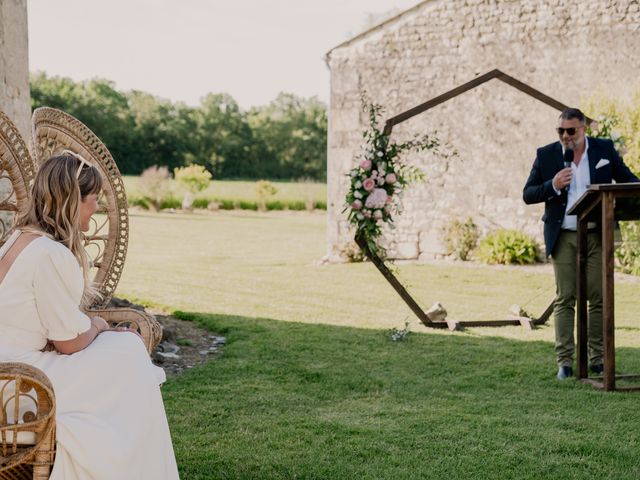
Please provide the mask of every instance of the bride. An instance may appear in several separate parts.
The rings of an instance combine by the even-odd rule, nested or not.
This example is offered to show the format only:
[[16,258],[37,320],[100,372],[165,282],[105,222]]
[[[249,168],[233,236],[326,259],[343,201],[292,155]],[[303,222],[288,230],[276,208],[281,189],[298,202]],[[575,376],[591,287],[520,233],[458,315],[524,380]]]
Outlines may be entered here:
[[[97,197],[103,185],[99,171],[79,156],[64,154],[49,159],[42,164],[33,183],[30,208],[18,218],[10,236],[0,250],[0,362],[20,362],[30,364],[44,371],[51,381],[56,394],[56,457],[50,478],[54,480],[105,480],[178,479],[178,472],[159,386],[165,380],[164,371],[153,365],[137,332],[125,328],[110,329],[106,321],[97,316],[91,318],[82,312],[81,307],[89,304],[96,293],[89,280],[89,261],[83,246],[81,232],[88,231],[90,218],[97,210]],[[53,344],[55,351],[42,351],[48,342]]]

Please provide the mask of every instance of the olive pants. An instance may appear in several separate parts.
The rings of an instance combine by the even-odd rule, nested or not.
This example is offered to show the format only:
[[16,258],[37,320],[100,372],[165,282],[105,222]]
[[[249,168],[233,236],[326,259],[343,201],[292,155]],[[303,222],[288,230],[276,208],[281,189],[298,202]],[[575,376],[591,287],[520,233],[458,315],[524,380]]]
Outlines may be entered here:
[[[558,366],[572,366],[575,348],[574,332],[577,278],[577,232],[562,230],[553,251],[552,255],[556,284],[556,297],[554,307],[555,329],[555,348]],[[588,311],[588,352],[590,365],[602,364],[603,348],[602,303],[602,250],[600,232],[589,232],[587,236],[587,289]]]

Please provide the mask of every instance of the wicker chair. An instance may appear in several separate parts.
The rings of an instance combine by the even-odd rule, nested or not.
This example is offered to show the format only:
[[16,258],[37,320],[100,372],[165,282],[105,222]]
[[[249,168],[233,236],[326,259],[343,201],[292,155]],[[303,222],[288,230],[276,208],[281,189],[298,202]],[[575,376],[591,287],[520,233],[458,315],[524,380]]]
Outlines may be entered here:
[[[128,237],[128,215],[126,195],[123,182],[115,162],[104,144],[84,125],[72,116],[53,108],[41,108],[34,111],[33,118],[33,157],[15,126],[5,114],[0,111],[0,246],[16,214],[28,207],[28,188],[39,166],[45,159],[68,150],[80,155],[101,170],[104,182],[103,191],[99,198],[99,220],[94,220],[85,237],[86,248],[92,257],[95,273],[94,280],[101,295],[87,311],[89,315],[99,315],[113,326],[126,325],[137,329],[143,338],[147,349],[150,353],[161,341],[162,329],[153,316],[134,309],[122,308],[107,308],[121,276],[127,249]],[[0,363],[0,480],[34,479],[41,480],[47,479],[55,456],[55,395],[52,387],[44,372],[28,365],[15,363]]]

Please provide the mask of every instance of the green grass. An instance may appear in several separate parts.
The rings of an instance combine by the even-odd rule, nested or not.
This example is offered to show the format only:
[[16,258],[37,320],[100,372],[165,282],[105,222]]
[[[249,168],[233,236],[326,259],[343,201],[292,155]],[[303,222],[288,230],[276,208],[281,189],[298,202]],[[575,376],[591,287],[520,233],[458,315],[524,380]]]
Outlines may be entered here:
[[[605,394],[573,380],[557,383],[550,368],[551,347],[545,342],[521,342],[499,338],[479,338],[466,335],[415,335],[401,343],[390,342],[385,332],[323,325],[311,325],[224,315],[180,314],[228,337],[228,343],[221,358],[171,381],[163,389],[182,479],[232,478],[237,479],[444,479],[457,478],[486,479],[598,478],[635,479],[640,475],[637,397],[632,394]],[[637,371],[640,367],[640,351],[628,348],[618,350],[622,360]]]
[[[326,248],[325,215],[309,213],[228,211],[189,215],[134,213],[131,217],[129,252],[118,294],[184,312],[178,315],[228,337],[220,358],[172,379],[162,388],[182,479],[445,479],[638,478],[640,474],[637,395],[603,393],[572,380],[560,383],[555,380],[552,324],[530,332],[522,327],[476,328],[463,332],[431,331],[422,326],[371,264],[319,265]],[[503,318],[511,304],[518,303],[539,314],[553,297],[553,278],[549,267],[526,268],[434,264],[399,266],[399,275],[424,308],[439,300],[455,319]],[[638,283],[628,280],[617,284],[617,365],[622,372],[640,372],[640,335]],[[407,342],[393,343],[385,330],[403,326],[407,318],[412,332]]]
[[[256,193],[256,181],[241,181],[219,180],[214,179],[208,189],[198,194],[198,198],[224,199],[235,201],[258,201],[258,197]],[[326,183],[306,182],[274,182],[271,183],[277,188],[278,192],[272,199],[286,202],[301,201],[304,205],[304,202],[311,200],[315,202],[326,202]],[[139,177],[135,176],[124,176],[125,187],[128,193],[135,196],[138,190]],[[175,193],[179,191],[179,185],[173,180],[169,180]]]

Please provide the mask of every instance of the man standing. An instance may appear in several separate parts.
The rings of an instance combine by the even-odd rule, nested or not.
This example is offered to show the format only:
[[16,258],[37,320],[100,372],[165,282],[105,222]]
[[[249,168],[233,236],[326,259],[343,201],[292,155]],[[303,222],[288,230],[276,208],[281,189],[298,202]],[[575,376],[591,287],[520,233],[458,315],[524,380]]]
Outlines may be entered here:
[[[623,162],[610,140],[585,137],[586,121],[584,114],[578,109],[568,107],[559,115],[557,131],[560,141],[539,148],[523,193],[524,203],[531,204],[545,202],[544,225],[544,237],[546,254],[552,256],[556,285],[556,296],[554,306],[555,330],[555,347],[558,368],[557,379],[562,380],[573,376],[575,306],[576,302],[577,245],[576,238],[577,220],[575,215],[565,214],[587,189],[588,185],[618,182],[639,182],[637,178]],[[599,225],[589,223],[587,245],[588,350],[590,370],[598,375],[603,372],[602,285],[602,251]]]

